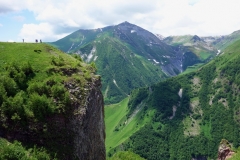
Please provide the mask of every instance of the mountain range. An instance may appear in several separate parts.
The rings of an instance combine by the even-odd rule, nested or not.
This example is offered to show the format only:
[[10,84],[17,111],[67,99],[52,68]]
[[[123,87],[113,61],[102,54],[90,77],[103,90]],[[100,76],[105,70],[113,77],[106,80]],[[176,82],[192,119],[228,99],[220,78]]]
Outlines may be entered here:
[[189,45],[181,45],[181,43],[173,41],[175,38],[168,37],[163,39],[163,37],[159,35],[158,36],[140,27],[128,22],[124,22],[120,24],[97,29],[83,30],[81,29],[51,44],[63,51],[70,54],[79,54],[86,63],[95,62],[98,72],[102,77],[103,84],[102,89],[105,101],[106,104],[118,102],[130,94],[130,90],[149,85],[172,76],[176,76],[186,70],[188,66],[200,63],[205,63],[219,52],[214,47],[197,36],[188,37]]

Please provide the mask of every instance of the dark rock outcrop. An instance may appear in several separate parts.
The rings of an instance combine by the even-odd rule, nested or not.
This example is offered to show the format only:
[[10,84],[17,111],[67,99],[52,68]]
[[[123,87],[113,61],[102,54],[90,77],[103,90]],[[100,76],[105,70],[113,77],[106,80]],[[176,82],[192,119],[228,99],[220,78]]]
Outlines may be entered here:
[[[103,97],[100,90],[101,83],[100,80],[96,80],[92,83],[87,84],[89,90],[85,89],[87,93],[86,101],[84,105],[76,103],[74,105],[75,109],[72,116],[70,120],[70,125],[72,129],[74,136],[73,140],[74,144],[74,149],[73,154],[77,159],[84,160],[105,160],[105,133],[104,116]],[[73,91],[72,96],[73,100],[82,94],[76,96]]]
[[218,153],[218,159],[216,160],[224,160],[231,155],[232,155],[233,152],[232,152],[230,143],[226,140],[224,139],[222,139],[219,146]]

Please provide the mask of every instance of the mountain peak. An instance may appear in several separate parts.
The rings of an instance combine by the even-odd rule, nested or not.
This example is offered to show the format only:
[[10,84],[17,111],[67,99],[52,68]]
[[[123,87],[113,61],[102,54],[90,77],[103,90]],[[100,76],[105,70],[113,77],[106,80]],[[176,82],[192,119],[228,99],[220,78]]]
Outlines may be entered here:
[[194,35],[191,40],[194,42],[201,41],[201,38],[199,36],[195,35]]
[[135,25],[128,22],[129,21],[125,21],[121,23],[116,26],[135,26]]

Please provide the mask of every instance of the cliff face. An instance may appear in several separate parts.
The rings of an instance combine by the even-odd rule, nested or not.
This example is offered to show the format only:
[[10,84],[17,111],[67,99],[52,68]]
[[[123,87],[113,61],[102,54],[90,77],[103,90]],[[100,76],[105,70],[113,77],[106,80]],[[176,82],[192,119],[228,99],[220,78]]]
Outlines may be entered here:
[[[62,160],[74,160],[78,159],[83,160],[105,159],[105,133],[103,103],[103,97],[101,93],[101,80],[99,76],[95,75],[96,69],[93,64],[89,65],[84,63],[80,57],[67,55],[52,47],[45,44],[11,43],[0,43],[4,51],[0,52],[0,56],[7,55],[2,58],[6,63],[0,71],[0,137],[12,142],[16,140],[20,142],[28,150],[31,148],[39,148],[43,147],[50,156]],[[21,57],[17,51],[21,51]],[[18,157],[14,159],[22,159]]]
[[[76,101],[74,105],[74,109],[73,114],[71,117],[70,122],[71,129],[74,135],[73,139],[74,145],[73,150],[73,154],[77,159],[86,160],[105,160],[105,135],[104,114],[103,97],[100,90],[101,84],[100,80],[94,80],[94,82],[88,84],[88,89],[85,89],[87,92],[86,100],[84,105],[80,104]],[[70,89],[70,90],[71,94],[71,99],[75,99],[82,94],[78,90]],[[69,88],[73,84],[67,84]]]
[[28,125],[24,127],[20,126],[15,126],[15,128],[11,130],[7,128],[0,128],[0,136],[9,140],[10,141],[17,140],[23,143],[31,146],[35,145],[44,147],[50,152],[57,153],[57,159],[70,160],[74,159],[85,160],[102,160],[106,159],[105,148],[105,135],[104,112],[104,106],[103,97],[101,91],[100,92],[101,83],[100,79],[92,78],[92,81],[87,83],[84,88],[85,89],[80,89],[79,84],[74,80],[70,82],[65,83],[65,87],[69,90],[70,96],[71,101],[68,107],[69,110],[64,113],[55,114],[47,118],[45,122],[28,122]]

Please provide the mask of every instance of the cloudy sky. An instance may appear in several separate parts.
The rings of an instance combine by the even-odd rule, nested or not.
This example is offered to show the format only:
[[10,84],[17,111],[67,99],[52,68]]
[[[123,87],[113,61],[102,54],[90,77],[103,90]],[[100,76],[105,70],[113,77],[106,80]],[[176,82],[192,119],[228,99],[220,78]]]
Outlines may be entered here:
[[196,34],[200,36],[217,35],[224,35],[232,33],[233,31],[240,30],[240,0],[0,0],[0,41],[22,41],[22,38],[29,42],[39,39],[50,42],[55,41],[79,29],[92,29],[99,28],[111,25],[115,25],[125,21],[135,24],[153,33],[157,33],[166,36],[173,35]]

